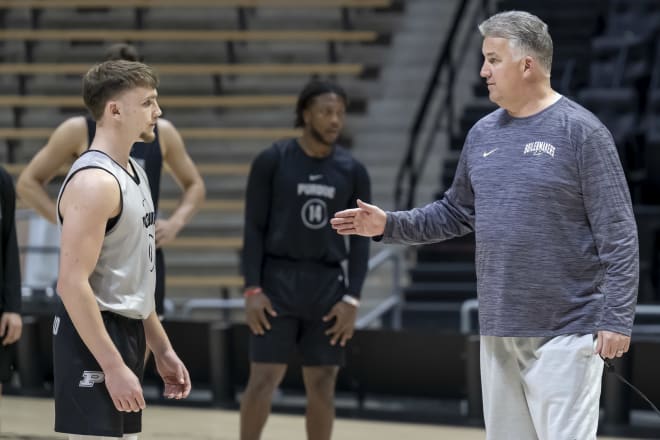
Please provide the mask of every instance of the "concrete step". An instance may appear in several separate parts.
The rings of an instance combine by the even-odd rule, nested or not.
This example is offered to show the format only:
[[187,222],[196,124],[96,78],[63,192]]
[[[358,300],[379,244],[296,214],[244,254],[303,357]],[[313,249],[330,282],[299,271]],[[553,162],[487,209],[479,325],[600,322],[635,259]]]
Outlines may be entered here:
[[239,237],[243,235],[244,215],[242,211],[236,212],[222,212],[221,214],[205,211],[201,211],[196,214],[180,233],[180,236],[193,236],[198,237],[202,236],[215,237]]
[[[232,93],[239,94],[247,93],[256,94],[262,93],[293,94],[298,95],[305,83],[309,81],[310,77],[303,75],[271,76],[267,78],[254,75],[245,76],[223,79],[223,86]],[[369,100],[382,94],[378,83],[372,79],[365,79],[356,77],[352,75],[338,75],[335,79],[347,93],[350,101],[352,96],[362,97]],[[367,63],[365,61],[355,60],[351,62]],[[366,63],[367,66],[374,65]]]
[[214,253],[216,254],[196,252],[194,253],[172,252],[166,249],[166,266],[168,275],[186,275],[201,276],[224,275],[231,275],[236,274],[240,263],[237,253]]

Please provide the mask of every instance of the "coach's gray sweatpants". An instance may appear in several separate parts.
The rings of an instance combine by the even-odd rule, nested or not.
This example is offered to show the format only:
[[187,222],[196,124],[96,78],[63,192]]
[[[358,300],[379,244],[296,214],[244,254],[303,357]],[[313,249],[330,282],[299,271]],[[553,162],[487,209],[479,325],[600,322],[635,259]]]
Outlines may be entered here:
[[482,336],[480,352],[483,401],[487,440],[595,440],[597,431],[603,363],[599,356],[594,354],[595,343],[594,336],[590,335],[565,335],[552,338],[523,337],[504,337]]

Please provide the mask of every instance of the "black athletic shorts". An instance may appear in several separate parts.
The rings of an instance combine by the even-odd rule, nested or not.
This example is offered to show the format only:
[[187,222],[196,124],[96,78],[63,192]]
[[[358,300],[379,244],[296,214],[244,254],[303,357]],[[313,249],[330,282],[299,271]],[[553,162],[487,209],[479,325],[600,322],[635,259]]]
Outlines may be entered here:
[[332,365],[343,366],[345,361],[345,349],[338,345],[330,346],[330,337],[324,333],[335,321],[323,322],[322,317],[327,314],[346,292],[343,272],[340,266],[330,266],[318,263],[283,260],[268,258],[265,263],[262,287],[278,315],[277,317],[267,316],[272,328],[260,337],[251,333],[250,348],[250,358],[251,362],[272,363],[287,363],[296,348],[300,355],[303,366],[313,366]]
[[164,312],[165,286],[165,263],[163,250],[160,248],[156,248],[156,273],[155,296],[155,308],[156,312],[159,317],[163,316]]
[[[115,407],[105,385],[101,368],[78,334],[62,304],[53,322],[54,387],[55,405],[55,431],[70,434],[117,437],[141,432],[141,412],[120,412]],[[105,327],[127,366],[142,380],[144,358],[146,346],[143,321],[126,318],[110,312],[101,312]]]

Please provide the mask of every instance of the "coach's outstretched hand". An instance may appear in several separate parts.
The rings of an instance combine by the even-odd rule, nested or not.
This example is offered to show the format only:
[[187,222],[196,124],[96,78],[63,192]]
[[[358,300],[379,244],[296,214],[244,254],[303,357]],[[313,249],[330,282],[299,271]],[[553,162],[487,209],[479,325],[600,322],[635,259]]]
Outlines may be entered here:
[[385,229],[386,219],[386,213],[381,209],[374,205],[368,204],[358,199],[357,202],[358,207],[337,212],[331,220],[332,227],[341,235],[359,235],[369,237],[382,235]]

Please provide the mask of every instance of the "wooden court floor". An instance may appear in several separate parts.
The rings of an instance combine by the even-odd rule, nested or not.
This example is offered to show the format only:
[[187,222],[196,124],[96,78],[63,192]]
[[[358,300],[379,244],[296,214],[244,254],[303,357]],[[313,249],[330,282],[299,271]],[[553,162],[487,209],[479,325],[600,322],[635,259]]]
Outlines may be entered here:
[[[166,407],[151,405],[145,411],[143,421],[143,431],[139,440],[236,440],[238,436],[238,413],[234,411]],[[368,438],[383,440],[412,440],[425,439],[448,440],[471,440],[484,439],[484,431],[480,429],[398,423],[338,419],[335,424],[333,439],[340,440],[363,440]],[[53,433],[53,403],[51,399],[5,396],[0,401],[0,439],[43,440],[67,439],[65,435]],[[271,415],[263,435],[263,440],[305,440],[303,416]],[[599,440],[625,440],[601,436]]]

